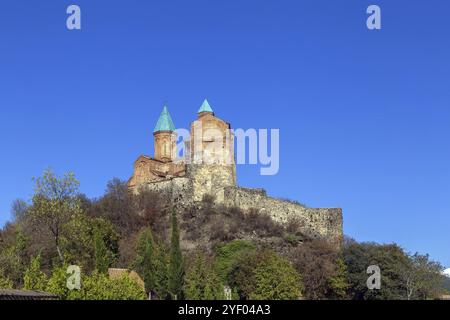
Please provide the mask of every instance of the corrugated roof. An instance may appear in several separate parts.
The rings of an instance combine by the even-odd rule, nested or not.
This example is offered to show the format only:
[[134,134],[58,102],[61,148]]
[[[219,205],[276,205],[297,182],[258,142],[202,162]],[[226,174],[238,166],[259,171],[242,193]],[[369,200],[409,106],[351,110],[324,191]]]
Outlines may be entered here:
[[15,290],[13,289],[0,289],[0,300],[37,300],[56,299],[59,297],[58,296],[54,294],[44,292],[36,291]]

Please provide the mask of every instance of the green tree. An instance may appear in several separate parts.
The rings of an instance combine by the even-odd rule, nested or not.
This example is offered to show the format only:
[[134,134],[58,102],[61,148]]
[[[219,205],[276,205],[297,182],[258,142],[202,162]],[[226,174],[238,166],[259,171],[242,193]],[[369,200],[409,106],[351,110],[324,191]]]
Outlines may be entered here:
[[89,273],[96,269],[103,273],[107,272],[108,268],[115,262],[118,252],[118,244],[119,238],[112,223],[102,218],[93,218],[84,214],[80,214],[72,219],[64,225],[65,235],[61,242],[61,246],[64,250],[65,261],[71,264],[82,265],[85,271]]
[[110,255],[107,248],[101,232],[97,229],[95,229],[94,234],[94,256],[95,270],[96,270],[101,273],[107,273],[109,267],[111,263],[110,259]]
[[271,251],[255,251],[244,254],[239,258],[239,262],[235,265],[230,278],[232,285],[236,287],[241,298],[247,299],[268,300],[292,300],[300,298],[302,289],[301,279],[298,273],[288,260]]
[[13,283],[9,278],[4,275],[4,271],[0,269],[0,289],[12,289],[13,287]]
[[444,279],[441,274],[442,270],[444,269],[440,263],[430,260],[428,255],[423,255],[416,253],[410,256],[410,263],[401,272],[406,291],[406,297],[408,300],[415,299],[424,299],[435,298],[443,293],[443,281]]
[[[405,270],[409,270],[411,262],[407,254],[397,244],[381,245],[374,243],[358,243],[354,241],[350,241],[344,247],[343,256],[348,272],[348,279],[350,287],[351,298],[359,300],[401,300],[407,298],[406,289],[406,285],[404,279]],[[372,265],[378,265],[381,271],[381,290],[368,290],[366,283],[368,277],[367,268]]]
[[156,284],[156,268],[155,245],[152,234],[151,229],[147,227],[141,234],[138,241],[136,252],[136,259],[134,264],[134,268],[143,278],[147,292],[155,290]]
[[41,291],[45,291],[47,283],[47,278],[45,274],[41,270],[41,258],[39,254],[31,261],[30,265],[25,272],[24,279],[24,289],[29,290]]
[[234,265],[242,254],[252,251],[256,249],[254,245],[250,242],[242,240],[235,240],[225,244],[217,246],[216,250],[216,268],[217,272],[221,278],[225,283],[229,283],[229,276],[232,270]]
[[28,263],[27,250],[28,240],[24,233],[20,227],[16,225],[10,225],[10,232],[11,238],[7,243],[3,243],[0,247],[0,269],[2,269],[5,275],[7,275],[8,279],[12,281],[14,286],[20,287],[23,283],[23,276]]
[[187,267],[184,283],[184,294],[186,299],[191,300],[224,300],[224,287],[220,278],[217,274],[214,267],[214,262],[212,258],[206,257],[204,253],[199,250],[194,256],[188,268]]
[[168,269],[170,262],[170,258],[166,247],[162,241],[157,241],[155,244],[156,253],[155,254],[155,273],[156,271],[155,280],[155,286],[153,291],[159,299],[164,299],[169,296],[168,281]]
[[70,296],[76,294],[76,289],[72,292],[68,289],[67,284],[67,280],[69,275],[67,273],[67,265],[60,266],[55,266],[47,283],[46,290],[44,290],[48,292],[57,295],[60,299],[65,300],[69,299]]
[[347,268],[343,259],[339,258],[335,261],[336,267],[334,275],[330,277],[328,281],[330,289],[327,295],[329,298],[338,299],[343,299],[347,298],[347,292],[349,288],[349,285],[347,277]]
[[340,298],[344,297],[347,284],[345,266],[340,260],[341,256],[338,250],[329,243],[323,240],[315,240],[306,242],[301,245],[291,249],[289,253],[289,257],[296,269],[302,276],[302,283],[304,287],[304,292],[305,298],[315,300],[319,299]]
[[267,255],[267,259],[263,260],[257,267],[254,272],[254,276],[256,284],[255,291],[250,294],[249,298],[253,300],[296,300],[300,298],[301,294],[301,283],[300,276],[288,260],[273,253]]
[[65,231],[63,227],[70,219],[81,213],[80,204],[80,200],[77,196],[79,183],[76,179],[73,173],[66,174],[62,177],[58,177],[50,170],[46,170],[41,177],[35,179],[36,183],[32,204],[29,213],[34,222],[38,225],[44,225],[52,235],[58,256],[61,262],[65,261],[61,247],[61,239],[64,235]]
[[171,238],[170,259],[168,281],[168,290],[173,299],[181,299],[182,297],[183,280],[184,274],[183,258],[180,246],[180,236],[177,215],[175,209],[172,212],[172,233]]

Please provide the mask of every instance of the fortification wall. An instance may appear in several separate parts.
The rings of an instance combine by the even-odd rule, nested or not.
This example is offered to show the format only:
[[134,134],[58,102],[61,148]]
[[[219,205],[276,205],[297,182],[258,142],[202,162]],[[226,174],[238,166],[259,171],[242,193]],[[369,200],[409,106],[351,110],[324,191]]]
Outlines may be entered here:
[[213,195],[215,198],[217,203],[222,203],[225,201],[224,196],[224,188],[236,185],[236,180],[235,165],[199,165],[191,164],[187,166],[187,176],[192,182],[192,201],[197,202],[202,201],[204,194]]
[[255,209],[270,216],[276,221],[282,223],[288,223],[290,219],[294,219],[299,223],[301,231],[306,235],[313,238],[323,238],[338,242],[342,240],[343,236],[343,230],[342,209],[336,208],[308,208],[296,203],[270,197],[267,196],[265,191],[260,189],[251,189],[236,187],[227,187],[224,195],[225,201],[225,205],[238,207],[244,210]]
[[192,199],[192,187],[190,179],[183,177],[178,177],[170,179],[146,184],[146,189],[157,192],[161,194],[166,197],[173,204],[178,207],[188,207],[193,204]]
[[336,208],[309,208],[296,203],[267,196],[266,192],[262,189],[254,189],[242,188],[231,185],[232,181],[230,173],[234,172],[231,167],[203,166],[191,167],[190,175],[186,177],[177,177],[170,179],[146,184],[148,189],[165,195],[171,203],[180,208],[189,208],[202,200],[204,194],[215,195],[216,203],[231,207],[238,207],[245,211],[256,209],[263,214],[268,214],[271,218],[280,223],[287,223],[294,219],[299,226],[299,230],[308,237],[325,239],[329,241],[339,243],[343,238],[343,228],[342,209]]

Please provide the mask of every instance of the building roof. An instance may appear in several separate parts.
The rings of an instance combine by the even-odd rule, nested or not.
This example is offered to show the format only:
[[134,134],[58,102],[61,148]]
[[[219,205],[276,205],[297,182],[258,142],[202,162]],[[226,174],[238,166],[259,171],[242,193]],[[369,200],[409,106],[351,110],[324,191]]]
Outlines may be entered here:
[[203,103],[198,112],[198,113],[207,112],[213,113],[213,111],[208,101],[207,100],[206,98]]
[[43,300],[56,299],[59,297],[56,295],[44,292],[34,291],[14,290],[12,289],[0,289],[0,300]]
[[171,117],[168,110],[166,106],[164,106],[154,130],[154,132],[165,131],[174,131],[175,127]]

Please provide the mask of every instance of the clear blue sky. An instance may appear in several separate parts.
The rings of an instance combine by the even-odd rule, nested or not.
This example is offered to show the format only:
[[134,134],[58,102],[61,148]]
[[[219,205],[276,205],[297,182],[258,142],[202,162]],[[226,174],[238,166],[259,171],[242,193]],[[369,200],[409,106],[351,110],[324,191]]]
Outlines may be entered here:
[[[273,195],[295,199],[315,207],[343,207],[345,233],[361,241],[396,242],[410,251],[425,252],[450,267],[450,25],[448,21],[450,2],[441,0],[413,1],[355,0],[229,1],[155,1],[47,0],[43,1],[3,0],[0,9],[0,224],[9,219],[11,202],[16,198],[30,199],[33,186],[31,179],[49,166],[59,173],[74,171],[81,182],[81,191],[92,197],[100,196],[111,177],[126,179],[132,174],[132,164],[139,154],[152,154],[152,132],[163,103],[167,102],[176,127],[187,127],[206,96],[218,115],[231,122],[234,128],[280,128],[281,162],[279,175],[262,177],[257,166],[238,167],[239,185],[265,188]],[[372,3],[382,7],[383,30],[374,32],[365,28],[366,9]],[[66,7],[73,3],[80,5],[82,12],[82,31],[68,31],[65,26]]]

